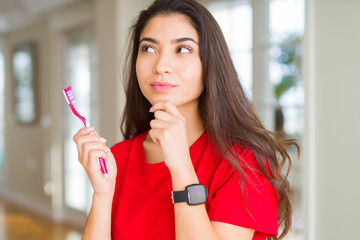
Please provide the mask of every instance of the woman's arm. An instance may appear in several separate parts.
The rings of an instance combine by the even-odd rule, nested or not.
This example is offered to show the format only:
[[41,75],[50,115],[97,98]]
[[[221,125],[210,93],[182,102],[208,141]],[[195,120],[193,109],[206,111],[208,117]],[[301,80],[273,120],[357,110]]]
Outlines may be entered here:
[[[115,186],[115,182],[117,171],[116,163],[112,153],[111,153],[109,148],[105,144],[106,140],[100,137],[92,127],[88,127],[86,128],[82,128],[78,133],[74,135],[73,140],[77,145],[79,162],[81,163],[87,174],[94,190],[92,206],[87,220],[82,239],[87,240],[99,240],[97,239],[107,240],[111,240],[111,215],[112,203]],[[100,156],[104,159],[107,165],[108,173],[108,177],[104,176],[100,168],[99,161]]]
[[[172,179],[173,191],[182,191],[189,185],[199,183],[198,179],[191,161],[189,151],[188,140],[186,134],[186,124],[185,119],[171,102],[165,101],[154,104],[151,110],[155,114],[155,119],[150,122],[151,129],[149,133],[154,142],[160,144],[164,157],[165,163],[169,169]],[[176,240],[201,240],[205,239],[210,240],[229,240],[234,239],[251,240],[255,230],[244,228],[229,224],[216,222],[211,222],[209,218],[204,204],[191,206],[186,203],[175,203],[174,207],[175,215],[175,224]]]
[[82,238],[84,240],[98,240],[96,239],[111,240],[111,216],[112,196],[98,196],[94,194],[93,196],[93,200],[90,212],[87,221]]
[[[249,229],[221,222],[211,222],[206,211],[204,204],[191,206],[184,202],[174,204],[175,218],[175,222],[176,240],[199,239],[220,240],[227,240],[252,239],[254,233],[254,229]],[[179,191],[183,190],[189,185],[199,183],[195,172],[191,164],[187,169],[180,170],[179,168],[176,170],[170,170],[173,183],[173,191]]]

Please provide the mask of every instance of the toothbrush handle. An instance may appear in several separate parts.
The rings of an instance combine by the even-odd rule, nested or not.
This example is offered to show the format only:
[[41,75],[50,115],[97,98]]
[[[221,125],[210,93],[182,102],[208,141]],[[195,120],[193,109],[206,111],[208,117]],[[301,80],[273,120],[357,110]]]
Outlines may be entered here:
[[[73,99],[69,98],[68,92],[72,92],[70,91],[72,90],[71,85],[69,87],[63,90],[63,92],[68,103],[74,115],[76,115],[83,123],[85,127],[91,126],[90,125],[90,123],[84,118],[86,117],[81,116],[77,111],[71,102],[76,99]],[[99,159],[99,163],[101,168],[101,170],[105,177],[108,177],[108,173],[105,161],[104,159],[100,157]],[[74,98],[73,96],[72,94],[72,98]]]
[[86,119],[77,112],[74,106],[70,103],[69,104],[69,105],[72,111],[83,123],[85,127],[87,127],[86,120]]
[[101,168],[101,170],[105,177],[108,177],[108,173],[105,161],[104,159],[100,157],[99,159],[99,163]]
[[[108,173],[105,161],[104,159],[100,157],[99,159],[98,159],[101,170],[105,177],[108,177]],[[91,126],[90,125],[90,124],[85,118],[80,115],[81,117],[82,118],[78,117],[83,121],[85,127]]]

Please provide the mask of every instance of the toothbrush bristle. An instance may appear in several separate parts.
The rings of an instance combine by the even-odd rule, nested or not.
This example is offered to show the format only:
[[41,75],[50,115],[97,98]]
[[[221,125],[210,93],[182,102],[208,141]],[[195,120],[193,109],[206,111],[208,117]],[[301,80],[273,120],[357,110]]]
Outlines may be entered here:
[[75,102],[76,99],[72,91],[70,90],[69,90],[66,92],[68,97],[71,102]]
[[72,87],[70,84],[68,87],[63,90],[64,96],[65,94],[66,99],[68,102],[69,105],[71,103],[68,101],[75,102],[76,99],[72,91]]

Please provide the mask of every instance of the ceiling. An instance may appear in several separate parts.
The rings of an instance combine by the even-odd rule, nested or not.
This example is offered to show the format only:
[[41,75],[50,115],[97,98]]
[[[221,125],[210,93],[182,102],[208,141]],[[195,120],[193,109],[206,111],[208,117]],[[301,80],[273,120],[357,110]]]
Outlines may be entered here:
[[69,2],[73,2],[76,0],[0,0],[0,34],[3,34],[7,32],[11,29],[16,28],[28,22],[37,16],[53,9],[69,3]]

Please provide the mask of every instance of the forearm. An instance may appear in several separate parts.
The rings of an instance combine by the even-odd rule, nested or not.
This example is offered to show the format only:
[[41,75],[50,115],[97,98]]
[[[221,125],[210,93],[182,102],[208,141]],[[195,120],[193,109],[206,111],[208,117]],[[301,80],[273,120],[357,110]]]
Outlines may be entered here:
[[[175,216],[175,224],[176,240],[186,240],[190,239],[197,240],[197,239],[201,240],[205,239],[212,240],[217,240],[219,239],[211,223],[209,218],[204,204],[199,205],[191,206],[184,202],[180,203],[176,203],[174,206]],[[197,183],[199,183],[198,179],[192,165],[191,166],[182,171],[171,172],[171,174],[173,185],[173,191],[179,191],[184,190],[186,186]]]
[[93,201],[92,205],[87,221],[82,239],[85,240],[99,240],[97,239],[110,240],[111,238],[111,214],[112,200],[112,196],[99,196],[93,195]]

